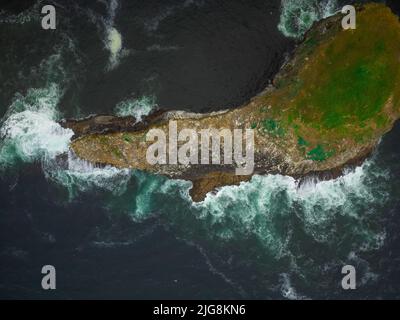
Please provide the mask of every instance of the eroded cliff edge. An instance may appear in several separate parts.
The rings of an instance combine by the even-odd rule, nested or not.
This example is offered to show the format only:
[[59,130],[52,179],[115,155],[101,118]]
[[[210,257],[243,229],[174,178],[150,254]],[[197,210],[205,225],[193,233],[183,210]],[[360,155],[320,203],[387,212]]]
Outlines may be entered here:
[[236,164],[206,165],[182,165],[178,164],[150,165],[146,159],[146,151],[153,142],[146,142],[146,135],[150,129],[157,128],[167,132],[170,119],[176,121],[178,131],[185,128],[200,130],[209,128],[222,129],[255,129],[255,159],[254,174],[273,173],[301,177],[311,173],[338,172],[346,165],[366,158],[372,151],[381,137],[392,128],[400,113],[399,98],[400,90],[400,24],[397,16],[383,4],[370,4],[357,7],[357,30],[343,30],[341,26],[341,13],[315,24],[295,51],[290,61],[284,65],[271,86],[255,97],[247,104],[236,109],[210,114],[194,114],[183,112],[156,112],[139,123],[132,117],[99,116],[81,120],[67,120],[61,124],[76,132],[70,148],[80,158],[96,164],[143,170],[177,179],[191,180],[193,184],[191,195],[194,201],[201,201],[207,193],[218,187],[250,179],[250,176],[235,175]]

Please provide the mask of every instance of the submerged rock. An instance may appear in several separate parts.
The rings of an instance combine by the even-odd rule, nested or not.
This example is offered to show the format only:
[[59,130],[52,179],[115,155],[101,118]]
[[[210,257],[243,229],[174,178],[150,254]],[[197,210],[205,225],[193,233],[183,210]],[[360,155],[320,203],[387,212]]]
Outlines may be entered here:
[[[235,109],[217,113],[197,114],[182,112],[158,112],[137,123],[133,117],[96,116],[88,119],[63,121],[62,125],[74,130],[75,136],[70,146],[72,150],[78,157],[97,164],[143,170],[177,179],[185,179],[193,182],[191,194],[194,201],[201,201],[207,193],[219,187],[250,179],[251,175],[235,175],[235,169],[240,164],[222,161],[218,164],[175,164],[170,162],[165,164],[149,164],[145,153],[154,142],[145,139],[150,129],[158,129],[168,134],[170,120],[176,122],[177,130],[194,129],[199,133],[204,129],[254,130],[254,174],[280,174],[301,177],[310,174],[323,174],[328,172],[336,177],[344,166],[362,161],[372,152],[381,137],[392,128],[400,113],[400,66],[400,24],[397,16],[384,4],[369,4],[357,7],[357,30],[343,30],[341,24],[343,15],[339,14],[316,23],[306,35],[304,41],[298,46],[289,62],[284,65],[271,86],[254,98],[247,104]],[[222,143],[220,147],[221,160],[225,155]],[[207,154],[211,159],[216,150]],[[171,147],[167,141],[167,149]],[[200,153],[194,156],[201,157]]]

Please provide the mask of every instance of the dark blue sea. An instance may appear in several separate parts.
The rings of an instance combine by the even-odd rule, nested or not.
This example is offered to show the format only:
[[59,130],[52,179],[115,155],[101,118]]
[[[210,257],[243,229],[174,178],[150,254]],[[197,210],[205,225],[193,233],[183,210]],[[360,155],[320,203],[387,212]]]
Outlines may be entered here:
[[[308,181],[300,185],[293,178],[279,175],[254,176],[251,181],[237,186],[229,186],[207,196],[203,202],[193,203],[189,196],[190,182],[173,180],[136,171],[122,170],[111,167],[98,168],[68,154],[68,145],[73,133],[58,124],[64,118],[80,118],[95,114],[133,115],[139,118],[158,108],[204,112],[240,106],[266,87],[313,23],[336,12],[343,3],[335,0],[182,0],[5,1],[0,2],[0,299],[388,299],[400,298],[400,124],[383,137],[374,154],[358,167],[347,170],[343,176],[331,181]],[[43,30],[41,9],[44,4],[54,4],[57,15],[57,30]],[[343,290],[341,268],[349,263],[357,269],[357,290]],[[54,265],[57,273],[57,290],[43,290],[41,269],[45,265]],[[385,1],[395,13],[400,14],[399,2]],[[68,167],[59,163],[59,154],[67,154]]]

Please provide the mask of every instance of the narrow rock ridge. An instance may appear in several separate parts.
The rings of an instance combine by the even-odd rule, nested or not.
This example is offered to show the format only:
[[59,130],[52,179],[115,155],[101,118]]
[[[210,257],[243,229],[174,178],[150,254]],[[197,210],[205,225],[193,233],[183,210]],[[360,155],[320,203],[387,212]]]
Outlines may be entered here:
[[[400,115],[400,66],[400,24],[398,18],[384,4],[370,4],[357,7],[357,30],[343,30],[341,26],[342,15],[338,14],[315,24],[275,78],[272,85],[255,97],[247,104],[235,109],[205,114],[188,113],[183,111],[157,111],[137,123],[134,117],[94,116],[81,120],[64,120],[61,125],[72,129],[75,134],[70,147],[78,157],[99,165],[110,165],[120,168],[138,169],[176,179],[192,180],[191,196],[194,201],[201,201],[207,193],[219,187],[235,184],[249,180],[252,174],[277,174],[288,175],[300,179],[308,175],[317,175],[323,178],[334,178],[341,174],[344,167],[361,163],[373,151],[381,137],[390,130]],[[146,152],[153,143],[146,140],[146,136],[150,129],[160,129],[168,134],[170,120],[176,122],[178,132],[183,129],[194,129],[199,132],[204,129],[254,130],[254,172],[250,175],[235,175],[236,164],[203,165],[199,164],[149,164],[146,158]],[[222,143],[220,151],[223,160],[224,152]]]

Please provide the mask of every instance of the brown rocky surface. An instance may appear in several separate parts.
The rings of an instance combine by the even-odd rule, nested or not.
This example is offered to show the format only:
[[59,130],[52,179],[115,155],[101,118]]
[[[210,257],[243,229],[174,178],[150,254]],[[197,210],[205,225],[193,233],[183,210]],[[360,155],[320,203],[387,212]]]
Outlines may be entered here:
[[[178,131],[187,128],[200,132],[204,129],[254,130],[254,155],[255,161],[253,174],[282,174],[300,178],[311,174],[330,177],[338,176],[345,166],[360,163],[373,151],[380,138],[393,127],[400,114],[400,80],[399,71],[400,49],[400,24],[397,17],[385,6],[380,3],[357,7],[357,30],[342,30],[341,25],[342,14],[337,15],[319,22],[309,31],[301,44],[297,47],[288,63],[284,65],[271,86],[243,106],[222,112],[203,114],[194,114],[181,111],[169,112],[158,111],[139,123],[132,117],[96,116],[81,120],[66,120],[61,124],[76,132],[70,148],[78,157],[100,165],[110,165],[120,168],[129,168],[142,170],[176,179],[184,179],[193,181],[191,195],[194,201],[201,201],[207,193],[221,186],[234,184],[250,179],[251,175],[235,175],[237,163],[213,165],[151,164],[146,160],[146,152],[153,143],[145,140],[150,129],[160,129],[168,134],[170,120],[176,121]],[[221,149],[221,159],[225,155]]]

